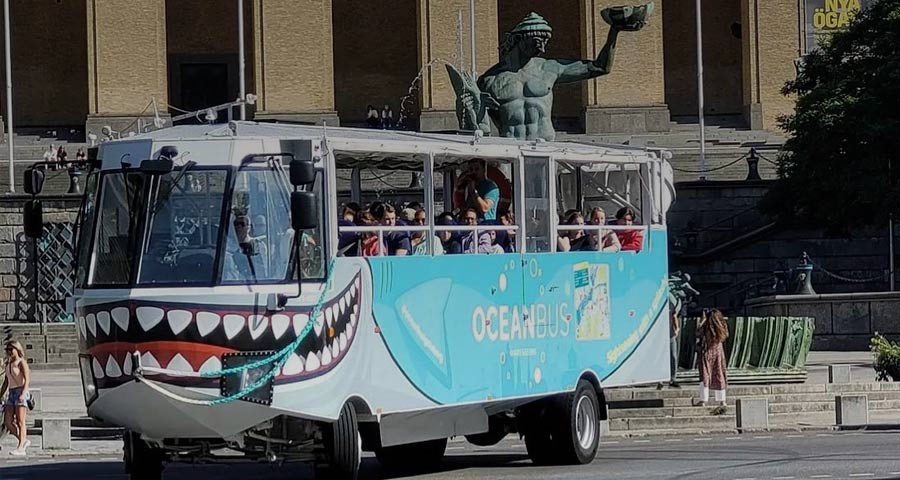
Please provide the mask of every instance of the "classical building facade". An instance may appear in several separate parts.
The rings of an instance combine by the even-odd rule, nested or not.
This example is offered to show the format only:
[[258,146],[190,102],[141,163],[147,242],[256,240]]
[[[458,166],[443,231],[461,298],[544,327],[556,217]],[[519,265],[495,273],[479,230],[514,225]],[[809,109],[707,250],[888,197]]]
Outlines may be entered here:
[[[14,103],[16,126],[71,126],[97,132],[102,125],[125,130],[138,117],[153,116],[154,103],[163,115],[203,108],[238,98],[238,16],[236,0],[30,0],[11,2]],[[454,96],[441,61],[471,65],[470,0],[245,0],[246,89],[259,97],[251,112],[253,118],[355,125],[364,123],[367,105],[392,107],[395,117],[406,114],[424,130],[455,129]],[[671,117],[696,115],[696,40],[694,0],[656,0],[656,11],[645,30],[620,36],[614,71],[606,77],[557,89],[554,115],[559,122],[589,133],[667,131]],[[803,0],[703,0],[706,114],[739,116],[751,128],[776,128],[776,117],[791,110],[793,102],[779,93],[784,83],[795,76],[795,61],[802,53],[804,41]],[[600,18],[600,10],[622,0],[475,0],[475,65],[480,72],[496,62],[501,35],[532,10],[541,13],[555,29],[548,56],[592,59],[604,43],[608,27]]]

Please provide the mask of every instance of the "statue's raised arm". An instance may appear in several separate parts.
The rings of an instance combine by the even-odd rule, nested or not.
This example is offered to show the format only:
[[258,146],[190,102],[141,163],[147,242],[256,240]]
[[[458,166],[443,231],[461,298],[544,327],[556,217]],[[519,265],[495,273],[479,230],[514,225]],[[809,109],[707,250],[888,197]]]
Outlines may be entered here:
[[595,60],[542,59],[554,31],[542,16],[532,12],[508,32],[500,48],[500,61],[476,79],[448,64],[447,69],[457,96],[457,111],[460,128],[467,130],[479,129],[486,132],[489,128],[488,117],[493,121],[502,136],[531,140],[538,139],[552,141],[555,137],[551,119],[554,84],[586,80],[608,74],[612,68],[618,34],[623,31],[636,31],[642,29],[654,6],[652,2],[642,6],[605,8],[600,15],[611,27],[607,41]]
[[557,83],[567,83],[586,80],[608,74],[612,71],[618,34],[623,31],[637,31],[642,29],[654,8],[654,4],[651,2],[642,6],[611,7],[601,10],[601,17],[610,27],[606,42],[595,60],[547,59],[544,69],[558,74]]

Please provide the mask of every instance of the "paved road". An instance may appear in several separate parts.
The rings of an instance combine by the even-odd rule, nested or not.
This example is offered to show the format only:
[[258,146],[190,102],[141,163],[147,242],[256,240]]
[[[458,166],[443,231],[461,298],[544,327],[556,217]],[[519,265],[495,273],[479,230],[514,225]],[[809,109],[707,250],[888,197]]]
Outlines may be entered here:
[[[493,448],[474,448],[462,442],[451,442],[442,471],[414,478],[450,480],[490,478],[495,479],[671,479],[760,480],[900,479],[900,432],[855,432],[851,433],[760,434],[756,435],[698,437],[664,437],[604,441],[598,458],[593,464],[582,467],[535,468],[527,459],[523,444],[510,438]],[[0,478],[5,480],[124,479],[119,460],[107,455],[60,459],[41,458],[18,460],[0,457]],[[248,478],[285,479],[312,479],[312,471],[302,466],[275,468],[267,466],[172,466],[166,470],[165,480],[244,480]],[[378,466],[374,458],[364,458],[362,479],[381,479]]]

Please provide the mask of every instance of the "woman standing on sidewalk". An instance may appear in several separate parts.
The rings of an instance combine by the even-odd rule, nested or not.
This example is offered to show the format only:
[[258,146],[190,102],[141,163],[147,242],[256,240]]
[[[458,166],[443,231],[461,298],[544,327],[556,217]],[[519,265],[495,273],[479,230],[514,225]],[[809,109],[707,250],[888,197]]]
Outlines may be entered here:
[[8,388],[9,394],[4,405],[4,424],[7,430],[15,436],[18,440],[17,448],[9,453],[14,456],[24,456],[28,447],[31,443],[27,438],[26,416],[28,410],[27,405],[30,383],[30,371],[22,344],[17,341],[8,341],[5,346],[6,361],[4,368],[5,377],[3,383],[0,387],[0,398]]
[[699,365],[700,385],[700,398],[694,405],[703,406],[708,402],[710,390],[714,393],[715,399],[720,405],[713,413],[723,413],[726,406],[726,389],[727,385],[726,370],[727,365],[723,345],[728,336],[728,328],[722,312],[717,309],[703,311],[701,321],[697,328],[697,340],[699,344],[700,361]]

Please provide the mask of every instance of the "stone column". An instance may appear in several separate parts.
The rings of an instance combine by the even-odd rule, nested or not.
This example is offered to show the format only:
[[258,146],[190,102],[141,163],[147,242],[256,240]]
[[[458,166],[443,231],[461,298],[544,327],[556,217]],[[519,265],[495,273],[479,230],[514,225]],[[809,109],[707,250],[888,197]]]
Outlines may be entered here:
[[[662,10],[667,2],[657,0],[655,10],[644,28],[637,32],[622,32],[619,36],[613,68],[610,74],[585,82],[585,106],[583,123],[587,134],[665,132],[669,130],[670,121],[668,108],[665,103]],[[599,15],[603,8],[622,4],[621,0],[582,0],[581,15],[583,26],[582,54],[585,59],[594,59],[606,42],[609,27]]]
[[[319,124],[324,121],[329,125],[339,125],[339,118],[335,109],[332,28],[332,0],[254,0],[253,4],[255,69],[256,91],[258,102],[255,120],[278,120]],[[365,55],[365,46],[360,45],[360,55]]]
[[[421,115],[420,131],[455,130],[459,127],[455,111],[456,98],[444,65],[441,61],[447,61],[462,67],[467,71],[471,69],[470,0],[419,0],[418,6],[420,67],[424,68],[420,86]],[[480,75],[498,61],[498,37],[497,0],[475,0],[475,19],[476,69]],[[457,26],[460,11],[462,11],[462,59],[459,58]]]
[[160,112],[167,112],[168,92],[166,31],[166,0],[91,0],[87,4],[88,52],[88,91],[89,101],[86,131],[98,134],[103,126],[108,126],[117,131],[137,131],[137,118],[152,119],[154,112],[151,102],[156,98]]
[[777,129],[777,116],[793,112],[794,100],[781,94],[781,89],[787,81],[793,80],[796,76],[795,60],[801,56],[801,47],[802,43],[800,29],[801,13],[797,2],[766,2],[758,0],[742,0],[741,4],[743,52],[743,114],[748,125],[753,129]]

